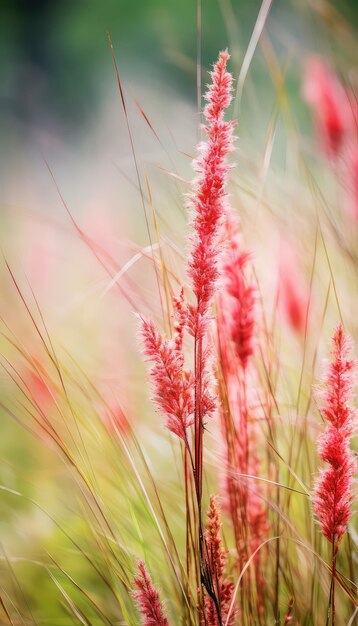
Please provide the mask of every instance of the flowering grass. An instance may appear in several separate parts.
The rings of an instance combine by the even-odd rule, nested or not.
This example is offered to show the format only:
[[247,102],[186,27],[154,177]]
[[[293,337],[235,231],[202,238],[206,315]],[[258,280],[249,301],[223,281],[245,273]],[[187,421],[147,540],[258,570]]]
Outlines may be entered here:
[[[158,209],[151,176],[136,156],[126,97],[113,50],[120,100],[126,120],[148,241],[122,260],[97,231],[91,236],[60,195],[72,230],[74,248],[80,245],[84,256],[78,267],[71,262],[71,250],[52,276],[57,289],[85,298],[77,316],[63,311],[61,321],[16,264],[5,254],[2,280],[4,293],[1,322],[3,444],[6,456],[0,490],[4,500],[2,556],[1,624],[99,624],[215,626],[286,624],[351,626],[357,617],[356,552],[357,536],[354,509],[355,429],[353,340],[358,338],[355,317],[358,231],[352,189],[343,182],[353,177],[356,107],[352,88],[322,61],[309,59],[301,73],[302,95],[313,109],[317,133],[314,140],[293,133],[282,72],[265,36],[261,47],[277,90],[277,110],[287,126],[287,150],[298,162],[266,186],[278,112],[270,122],[260,166],[255,169],[249,154],[234,153],[232,96],[236,87],[229,52],[221,52],[209,76],[198,155],[182,174],[163,168],[181,208],[187,204],[187,232],[176,232],[165,211]],[[143,108],[136,102],[138,114],[156,143],[159,137]],[[335,181],[339,210],[332,206],[324,176]],[[322,377],[321,362],[334,342],[326,375]],[[241,111],[236,130],[239,136],[246,119]],[[315,391],[321,379],[323,392]]]

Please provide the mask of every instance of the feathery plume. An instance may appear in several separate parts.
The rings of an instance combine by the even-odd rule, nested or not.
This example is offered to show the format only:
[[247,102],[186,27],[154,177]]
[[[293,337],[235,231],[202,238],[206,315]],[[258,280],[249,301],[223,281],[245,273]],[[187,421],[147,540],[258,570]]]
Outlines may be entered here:
[[[253,553],[262,541],[268,530],[267,511],[263,505],[259,487],[254,483],[249,485],[237,478],[239,474],[259,475],[261,462],[258,452],[259,433],[257,407],[260,403],[257,398],[258,388],[255,370],[251,362],[254,351],[257,301],[255,286],[247,279],[246,268],[251,255],[244,248],[238,219],[231,213],[227,212],[223,235],[227,241],[226,249],[222,261],[222,279],[223,287],[219,295],[218,308],[218,336],[222,379],[220,388],[222,396],[221,422],[226,463],[223,467],[223,487],[225,498],[224,502],[232,520],[235,542],[241,568],[247,560],[249,553]],[[254,558],[258,611],[263,612],[262,590],[261,553]]]
[[137,565],[138,572],[134,580],[136,588],[134,595],[141,618],[143,626],[169,626],[168,621],[164,614],[162,606],[160,601],[159,594],[153,584],[150,576],[143,561],[139,561]]
[[218,269],[218,237],[226,203],[226,195],[225,186],[227,173],[230,167],[226,159],[227,155],[233,150],[233,135],[234,121],[224,121],[223,116],[231,101],[232,75],[227,71],[226,67],[229,56],[228,51],[220,52],[219,58],[211,74],[212,82],[206,94],[207,105],[204,110],[204,115],[208,124],[204,127],[208,140],[199,144],[199,157],[193,162],[193,166],[198,175],[193,184],[193,191],[190,196],[189,206],[193,212],[193,233],[190,238],[190,255],[188,265],[188,272],[197,301],[196,307],[191,309],[193,329],[194,333],[198,332],[207,315],[219,274]]
[[287,243],[287,235],[285,234],[286,239],[283,243],[281,248],[279,262],[279,301],[282,309],[288,322],[294,331],[299,334],[304,333],[306,320],[306,316],[309,296],[307,284],[305,283],[303,271],[300,265],[298,256],[294,249],[292,242]]
[[337,157],[341,150],[347,132],[352,126],[353,121],[351,108],[347,94],[337,77],[327,63],[322,59],[318,57],[313,57],[308,60],[303,84],[303,96],[314,112],[317,130],[322,146],[328,157]]
[[221,304],[223,314],[226,320],[230,336],[237,356],[241,365],[245,369],[254,351],[255,309],[256,301],[256,290],[253,284],[246,282],[245,271],[251,256],[249,252],[243,249],[242,240],[239,229],[239,220],[232,214],[227,212],[225,227],[228,245],[223,258],[222,268],[223,288]]
[[308,60],[303,83],[303,96],[313,111],[317,132],[323,151],[332,162],[336,176],[345,190],[345,201],[343,205],[351,218],[358,222],[358,136],[357,127],[358,105],[354,94],[342,84],[334,72],[324,60],[315,57]]
[[[215,496],[211,496],[209,508],[207,514],[207,520],[204,539],[205,543],[205,567],[204,569],[206,580],[205,588],[207,593],[204,601],[206,622],[203,615],[201,615],[201,621],[209,626],[219,626],[226,620],[231,602],[234,589],[234,585],[231,581],[224,577],[224,571],[227,560],[227,552],[222,549],[221,545],[222,541],[220,535],[221,526],[219,510],[216,504]],[[230,614],[229,625],[233,624],[235,616],[235,610]]]
[[[211,391],[212,383],[212,351],[208,337],[209,312],[219,275],[218,261],[219,255],[219,234],[226,205],[226,178],[230,166],[227,161],[228,154],[232,151],[234,121],[224,121],[224,112],[231,102],[232,77],[226,68],[229,57],[228,51],[220,53],[211,75],[212,82],[206,94],[207,105],[204,110],[206,140],[199,145],[199,157],[192,163],[198,177],[193,181],[189,204],[193,214],[192,219],[193,232],[189,239],[189,257],[187,271],[195,299],[194,303],[185,306],[183,292],[174,301],[174,339],[167,339],[158,332],[152,322],[141,319],[141,333],[144,345],[144,353],[153,363],[150,373],[153,389],[154,402],[166,420],[167,427],[184,441],[190,458],[194,481],[197,510],[199,551],[197,557],[197,571],[202,582],[205,564],[201,506],[203,465],[203,438],[204,420],[212,414],[216,406],[216,396]],[[192,336],[194,345],[193,371],[184,370],[183,341],[184,330]],[[189,444],[186,429],[195,423],[193,450]]]
[[[210,307],[219,275],[218,263],[219,253],[219,234],[227,200],[225,187],[227,174],[230,167],[227,161],[227,156],[233,149],[233,121],[224,122],[224,112],[231,102],[232,76],[226,69],[229,53],[225,51],[220,54],[211,74],[212,82],[205,97],[208,102],[203,112],[207,123],[204,127],[208,140],[199,145],[199,158],[192,164],[198,175],[194,183],[189,205],[193,212],[193,233],[190,238],[190,251],[188,265],[188,272],[197,303],[188,307],[188,327],[194,338],[195,421],[195,448],[194,452],[195,478],[199,517],[201,521],[202,473],[203,449],[203,434],[204,420],[215,409],[216,399],[209,391],[211,382],[210,357],[211,350],[206,338]],[[200,549],[202,558],[202,534],[200,530]]]
[[141,326],[140,330],[144,346],[144,353],[153,363],[150,374],[153,390],[153,400],[159,411],[165,417],[167,428],[186,442],[186,429],[193,423],[194,401],[193,388],[194,390],[193,374],[184,369],[184,357],[180,350],[181,342],[178,343],[178,338],[171,340],[164,338],[155,328],[153,322],[140,318]]
[[337,544],[345,533],[351,514],[351,504],[353,499],[352,482],[354,467],[353,456],[349,448],[349,441],[353,431],[356,412],[351,403],[353,398],[354,376],[355,361],[348,358],[351,347],[351,341],[344,333],[343,327],[339,323],[333,336],[333,343],[332,359],[328,366],[326,375],[324,379],[324,389],[322,394],[323,406],[321,410],[324,417],[328,423],[328,427],[319,440],[319,453],[321,460],[327,462],[330,466],[321,471],[314,488],[314,510],[319,520],[323,535],[332,543]]

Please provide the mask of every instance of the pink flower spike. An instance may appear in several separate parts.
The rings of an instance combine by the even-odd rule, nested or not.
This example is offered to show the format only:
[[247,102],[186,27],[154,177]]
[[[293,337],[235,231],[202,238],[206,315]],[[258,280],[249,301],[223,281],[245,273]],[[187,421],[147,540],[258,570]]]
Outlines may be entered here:
[[314,493],[314,510],[319,520],[323,535],[332,543],[340,540],[346,531],[347,526],[352,513],[351,506],[353,499],[352,483],[354,470],[354,457],[349,448],[349,441],[354,429],[356,412],[352,405],[354,381],[354,370],[355,362],[348,358],[351,347],[351,341],[344,333],[342,325],[339,323],[333,337],[332,359],[328,366],[326,375],[324,379],[324,389],[321,395],[323,401],[322,414],[329,424],[325,432],[320,438],[318,447],[320,458],[329,464],[328,468],[321,470],[315,484]]
[[322,146],[328,157],[337,157],[340,152],[347,133],[353,125],[353,117],[347,94],[340,82],[335,74],[326,62],[318,57],[313,57],[308,60],[306,67],[303,85],[303,96],[307,103],[312,107],[315,118],[318,133]]
[[208,124],[204,127],[208,139],[199,146],[199,156],[193,165],[198,177],[193,183],[193,191],[191,195],[189,205],[193,212],[193,225],[194,233],[190,239],[191,246],[188,271],[197,300],[196,319],[194,326],[206,317],[215,288],[219,273],[217,265],[218,257],[218,236],[226,202],[226,195],[225,186],[227,173],[230,167],[226,160],[227,156],[232,150],[234,121],[225,122],[223,118],[224,112],[231,102],[232,76],[225,68],[230,55],[225,51],[220,54],[211,74],[212,82],[206,95],[207,105],[203,111]]
[[134,583],[137,589],[133,594],[137,604],[143,626],[169,626],[168,620],[166,618],[163,611],[158,592],[154,586],[143,561],[139,561],[137,565],[138,573],[134,579]]
[[153,322],[140,318],[141,331],[144,347],[144,353],[153,363],[150,373],[153,391],[153,401],[166,420],[167,429],[186,441],[186,430],[193,422],[194,401],[193,386],[193,375],[184,369],[184,359],[176,340],[169,340],[162,336],[155,328]]
[[242,239],[240,235],[238,220],[228,211],[226,218],[225,228],[227,241],[227,248],[222,259],[222,276],[223,288],[220,300],[224,320],[227,325],[230,337],[241,366],[245,369],[251,356],[254,352],[254,340],[256,305],[256,287],[246,280],[245,273],[247,265],[250,260],[251,254],[243,249]]
[[[224,622],[228,616],[234,590],[234,586],[232,582],[223,576],[227,560],[227,552],[223,550],[221,545],[222,541],[220,535],[221,527],[219,510],[216,503],[215,497],[211,495],[209,508],[207,514],[207,520],[205,534],[205,554],[206,564],[205,571],[206,583],[205,588],[211,590],[211,595],[205,595],[205,617],[201,613],[201,624],[207,624],[207,626],[218,626]],[[228,622],[230,626],[234,623],[236,612],[235,608],[231,613]]]
[[299,258],[293,247],[292,242],[287,243],[287,239],[282,245],[279,262],[279,295],[280,305],[288,322],[293,330],[298,334],[303,334],[305,329],[306,317],[309,298],[309,292],[302,269],[299,262]]

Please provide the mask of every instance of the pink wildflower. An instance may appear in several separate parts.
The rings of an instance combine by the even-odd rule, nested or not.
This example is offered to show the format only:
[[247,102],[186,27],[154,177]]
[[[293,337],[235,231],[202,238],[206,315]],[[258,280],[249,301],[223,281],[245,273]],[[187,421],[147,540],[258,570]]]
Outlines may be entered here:
[[26,367],[23,374],[23,380],[28,391],[36,403],[41,409],[46,410],[55,404],[54,396],[51,394],[55,393],[50,386],[50,382],[43,375],[39,375],[36,371]]
[[220,54],[211,74],[212,82],[205,97],[208,103],[204,111],[207,124],[204,129],[209,139],[199,146],[200,155],[193,165],[198,175],[190,198],[190,206],[193,210],[193,228],[194,232],[190,239],[191,248],[188,266],[188,272],[192,282],[193,290],[197,300],[197,306],[192,310],[194,333],[198,330],[200,323],[207,314],[218,277],[218,235],[225,208],[226,196],[225,186],[227,173],[230,167],[226,160],[227,155],[232,151],[234,121],[224,121],[223,115],[231,100],[232,76],[225,68],[230,55],[225,51]]
[[123,435],[128,436],[131,432],[131,423],[127,418],[120,405],[116,403],[111,403],[106,409],[101,416],[102,421],[105,427],[112,436],[116,433],[116,428]]
[[[167,339],[155,330],[153,323],[142,320],[141,327],[145,355],[152,361],[151,375],[155,403],[166,419],[168,428],[184,440],[190,458],[194,481],[197,510],[197,527],[199,547],[197,558],[197,572],[206,590],[210,580],[204,581],[205,549],[202,527],[201,511],[203,464],[203,440],[204,420],[212,414],[216,406],[216,397],[211,391],[212,369],[211,365],[212,351],[208,335],[209,313],[218,280],[219,235],[226,202],[226,178],[230,166],[227,162],[227,156],[232,150],[234,122],[225,122],[223,116],[231,100],[232,76],[226,69],[229,53],[222,52],[211,73],[212,82],[206,95],[207,104],[204,111],[207,124],[204,128],[208,139],[199,146],[199,157],[193,164],[198,177],[194,180],[190,200],[190,207],[193,212],[192,224],[193,232],[190,238],[189,260],[187,269],[196,303],[185,306],[182,292],[174,302],[174,339]],[[193,336],[194,343],[193,373],[184,370],[184,357],[182,351],[184,330]],[[195,423],[193,451],[188,442],[186,428]]]
[[323,148],[327,155],[336,157],[340,152],[346,134],[352,125],[352,115],[349,100],[345,91],[337,77],[326,62],[322,58],[310,58],[307,64],[303,87],[303,95],[306,101],[313,109],[318,132]]
[[303,96],[313,109],[319,138],[326,156],[333,159],[335,173],[345,190],[346,194],[344,205],[350,217],[358,222],[358,134],[357,130],[358,110],[358,105],[353,93],[343,86],[332,70],[324,60],[317,58],[312,58],[308,63],[303,85]]
[[[221,544],[220,531],[221,527],[219,511],[216,504],[215,498],[211,495],[209,509],[207,515],[207,521],[205,533],[205,558],[206,564],[204,570],[206,595],[205,596],[205,612],[206,622],[202,614],[202,623],[211,626],[218,626],[226,620],[231,602],[234,588],[233,583],[223,576],[227,560],[227,553],[222,549]],[[236,611],[232,611],[228,624],[233,624]]]
[[167,426],[170,431],[186,441],[186,430],[193,422],[194,401],[193,390],[193,375],[184,369],[184,359],[176,341],[164,338],[155,328],[153,322],[141,318],[141,333],[144,345],[144,353],[153,363],[150,372],[153,389],[153,399],[160,413],[165,417]]
[[289,324],[296,333],[303,333],[305,328],[305,324],[308,300],[308,290],[304,280],[304,276],[297,257],[291,244],[284,243],[282,247],[280,256],[279,273],[280,280],[279,289],[280,303]]
[[319,440],[319,450],[320,458],[329,464],[328,468],[322,470],[316,481],[314,492],[314,510],[320,522],[322,533],[332,544],[340,540],[345,532],[351,515],[351,504],[353,499],[352,484],[354,465],[353,456],[349,448],[349,440],[353,430],[356,412],[351,405],[353,395],[354,377],[354,361],[348,358],[351,347],[351,341],[344,333],[342,325],[339,324],[333,336],[333,344],[332,359],[328,367],[324,383],[322,414],[328,423],[328,428]]
[[[263,505],[259,487],[255,481],[248,484],[247,479],[241,480],[237,474],[246,474],[258,476],[260,472],[258,416],[256,407],[260,404],[255,370],[251,361],[254,350],[254,339],[256,331],[256,310],[257,306],[255,286],[247,279],[245,270],[251,255],[244,249],[237,219],[228,211],[224,235],[227,240],[227,248],[223,256],[222,271],[223,286],[219,300],[218,329],[221,371],[223,376],[222,396],[223,404],[221,414],[225,451],[226,463],[224,467],[224,485],[225,503],[232,520],[236,546],[241,568],[247,560],[249,553],[253,553],[262,541],[268,530],[267,512]],[[254,559],[257,592],[258,610],[263,611],[262,591],[263,587],[259,552]]]
[[251,255],[243,249],[238,223],[234,216],[228,213],[227,216],[226,227],[228,239],[228,246],[223,259],[222,269],[223,283],[223,295],[222,299],[223,313],[227,319],[227,323],[236,354],[243,368],[246,368],[249,358],[253,355],[254,349],[255,310],[256,300],[256,290],[253,284],[247,282],[245,275],[246,267]]
[[[193,184],[193,191],[190,197],[190,206],[193,211],[193,233],[190,239],[190,252],[188,264],[188,272],[197,303],[188,307],[188,327],[194,338],[195,419],[195,443],[194,458],[196,491],[200,519],[201,507],[203,460],[203,434],[204,420],[215,408],[215,398],[210,392],[211,373],[210,368],[210,357],[211,351],[207,341],[207,327],[209,319],[209,311],[219,275],[218,265],[219,247],[219,234],[226,203],[226,193],[225,186],[227,173],[230,167],[227,161],[228,154],[232,151],[234,121],[224,122],[224,110],[229,106],[231,100],[232,76],[226,69],[229,53],[221,52],[211,74],[212,82],[206,94],[207,105],[203,111],[208,124],[204,127],[208,139],[199,146],[199,156],[193,165],[198,175]],[[202,538],[200,538],[201,547],[200,551],[202,556]]]
[[134,593],[134,595],[138,608],[143,626],[169,626],[168,621],[164,614],[162,606],[160,601],[159,594],[153,584],[150,576],[143,561],[139,561],[137,566],[138,568],[138,574],[134,579],[134,583],[137,589]]

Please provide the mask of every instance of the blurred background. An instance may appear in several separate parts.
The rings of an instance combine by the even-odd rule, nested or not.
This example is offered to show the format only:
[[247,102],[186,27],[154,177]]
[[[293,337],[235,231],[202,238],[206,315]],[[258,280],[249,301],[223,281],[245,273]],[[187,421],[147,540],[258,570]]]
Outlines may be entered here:
[[[110,31],[118,61],[119,71],[127,92],[128,106],[137,98],[157,130],[166,134],[163,140],[169,150],[177,140],[179,149],[185,150],[191,146],[198,120],[195,114],[197,42],[197,3],[189,0],[167,2],[139,0],[133,2],[118,0],[96,1],[4,0],[1,4],[0,107],[0,127],[4,148],[1,152],[2,205],[19,203],[12,182],[15,178],[40,210],[48,190],[42,159],[52,163],[61,182],[66,178],[66,190],[76,211],[86,200],[84,194],[94,194],[91,182],[95,177],[97,190],[106,179],[107,194],[114,183],[119,191],[121,181],[116,165],[120,160],[124,170],[129,147],[107,36]],[[349,61],[350,48],[341,44],[355,37],[358,18],[358,10],[356,1],[328,2],[324,0],[274,0],[265,28],[267,43],[265,52],[259,48],[251,66],[241,104],[246,118],[239,131],[243,143],[247,138],[252,142],[251,121],[255,126],[254,140],[261,149],[274,103],[275,88],[268,70],[269,54],[285,67],[285,88],[301,123],[306,121],[299,96],[301,62],[308,53],[317,52],[336,59],[341,66]],[[206,83],[205,73],[219,50],[228,46],[232,55],[234,75],[238,75],[261,5],[260,0],[208,0],[202,3],[200,32],[202,69],[202,85]],[[157,157],[153,143],[148,143],[148,134],[135,108],[131,122],[138,132],[138,150],[143,149],[142,158],[153,161]],[[284,157],[279,145],[273,156],[283,161]],[[41,198],[37,197],[37,176],[41,181]]]
[[[47,0],[4,0],[1,5],[1,123],[6,127],[16,128],[19,135],[27,128],[49,129],[60,128],[63,134],[84,133],[94,122],[114,82],[113,68],[107,40],[107,32],[111,33],[121,71],[129,81],[143,80],[147,86],[161,81],[165,83],[169,93],[173,92],[192,102],[195,95],[195,73],[197,46],[197,3],[189,0],[169,2],[138,0],[134,3],[124,0],[108,0],[104,3],[94,0],[79,2]],[[267,31],[281,57],[321,47],[324,28],[322,17],[339,29],[338,15],[353,28],[357,25],[358,11],[356,0],[329,3],[322,0],[275,0],[272,5]],[[203,68],[209,67],[213,60],[213,52],[229,46],[238,65],[247,47],[261,4],[258,0],[208,0],[202,3],[201,43]],[[328,37],[325,43],[328,53],[335,44]]]
[[[0,304],[2,369],[0,374],[1,428],[1,524],[4,597],[14,620],[0,623],[62,625],[82,622],[68,616],[65,594],[70,590],[91,624],[105,623],[93,616],[81,594],[73,588],[57,562],[100,601],[104,600],[112,623],[136,623],[127,600],[119,609],[115,600],[130,582],[134,554],[146,557],[159,573],[164,551],[124,452],[113,445],[110,414],[126,434],[132,430],[144,441],[146,454],[174,532],[183,542],[181,494],[176,464],[168,465],[173,446],[149,403],[143,364],[138,354],[134,310],[162,321],[162,309],[152,251],[163,250],[173,292],[184,279],[186,222],[185,197],[192,174],[191,162],[200,133],[197,72],[198,42],[201,56],[200,91],[204,91],[211,65],[221,49],[229,47],[236,90],[230,114],[238,120],[237,167],[230,180],[231,204],[240,215],[246,243],[254,252],[257,278],[268,319],[272,320],[283,376],[277,387],[282,409],[288,420],[310,406],[310,389],[335,321],[342,315],[349,331],[357,338],[357,217],[350,218],[351,184],[320,147],[313,116],[302,89],[306,64],[313,54],[325,58],[343,84],[356,94],[358,0],[272,0],[202,0],[198,29],[198,4],[193,0],[2,0],[0,4],[0,190],[1,300]],[[82,483],[49,436],[33,417],[54,423],[63,443],[104,505],[118,542],[115,549],[128,566],[119,575],[107,545],[100,544],[108,529],[96,535],[92,499],[83,500]],[[92,554],[101,572],[118,575],[114,595],[88,565],[87,556]],[[276,320],[279,278],[295,304],[282,307]],[[113,42],[124,100],[119,90],[107,33]],[[306,343],[305,310],[309,290],[311,300]],[[313,477],[304,463],[300,475],[309,483]],[[261,36],[252,51],[249,46],[256,28]],[[170,583],[163,574],[162,586],[170,598]],[[265,17],[264,24],[257,20],[261,8]],[[302,594],[310,581],[302,578]],[[64,530],[78,543],[74,548]],[[301,395],[297,402],[297,380]]]
[[[164,2],[157,0],[116,0],[98,1],[4,0],[1,4],[0,37],[0,133],[1,228],[0,241],[4,251],[26,267],[28,279],[50,295],[51,272],[56,264],[77,267],[78,240],[69,215],[75,216],[85,233],[101,237],[104,249],[109,248],[119,265],[128,261],[134,247],[150,244],[142,200],[149,183],[160,226],[182,247],[186,221],[183,199],[191,173],[191,160],[199,134],[197,61],[200,48],[200,91],[205,90],[209,70],[219,50],[229,47],[236,91],[231,113],[237,119],[239,182],[234,184],[234,194],[240,186],[246,196],[254,195],[256,204],[251,212],[235,198],[236,207],[256,223],[260,201],[266,193],[281,233],[295,219],[301,155],[316,167],[319,159],[319,175],[327,184],[330,169],[317,148],[314,122],[301,92],[305,65],[314,54],[323,57],[354,92],[357,83],[356,48],[358,9],[356,1],[332,2],[324,0],[210,0],[200,3],[187,0]],[[124,112],[107,34],[112,38],[125,100]],[[63,301],[62,311],[73,296],[61,292],[59,275],[54,295]],[[256,244],[260,235],[255,226],[246,235],[254,234]],[[247,49],[252,37],[255,45]]]
[[[113,173],[113,160],[124,159],[128,151],[128,139],[116,90],[116,81],[107,35],[111,33],[121,77],[128,92],[129,106],[136,97],[157,129],[173,135],[172,143],[185,132],[189,136],[197,122],[193,109],[196,98],[197,25],[197,3],[189,0],[179,2],[108,0],[104,3],[97,1],[4,0],[1,4],[0,120],[4,149],[1,153],[1,172],[4,182],[14,177],[32,187],[21,169],[30,158],[32,172],[38,175],[43,168],[43,158],[53,161],[59,174],[66,176],[66,162],[73,175],[68,193],[74,193],[77,207],[87,185],[84,163],[89,154],[95,154],[97,166],[102,162],[104,152],[113,158],[102,164],[110,178]],[[267,64],[268,47],[286,69],[285,88],[295,109],[300,107],[300,65],[307,54],[317,52],[336,59],[341,65],[349,61],[349,46],[342,46],[344,36],[354,38],[358,19],[358,10],[356,1],[328,2],[324,0],[275,0],[272,5],[265,29],[267,40],[266,52],[258,51],[250,68],[246,90],[242,95],[242,107],[254,115],[255,137],[259,148],[267,129],[267,118],[272,112],[274,91]],[[200,33],[202,84],[206,83],[205,70],[209,68],[218,50],[229,47],[233,58],[234,73],[237,78],[261,5],[260,0],[209,0],[202,3]],[[240,138],[252,137],[249,126],[250,118],[240,128]],[[154,160],[153,147],[146,145],[145,158]],[[138,114],[136,110],[131,120],[137,126]],[[12,201],[5,192],[1,202]],[[171,115],[165,115],[169,102]],[[305,113],[298,111],[300,121]],[[140,127],[140,140],[145,129]],[[102,169],[92,173],[99,175]]]

